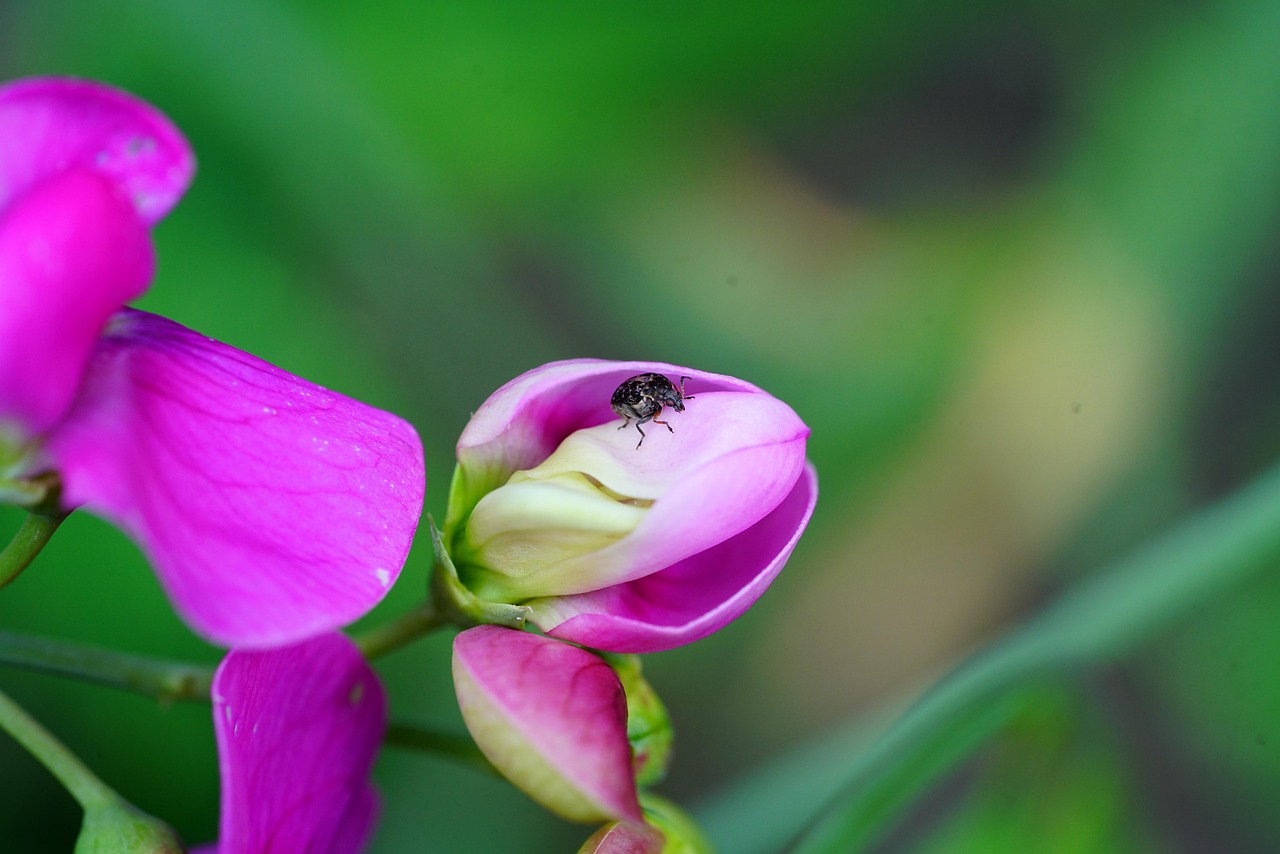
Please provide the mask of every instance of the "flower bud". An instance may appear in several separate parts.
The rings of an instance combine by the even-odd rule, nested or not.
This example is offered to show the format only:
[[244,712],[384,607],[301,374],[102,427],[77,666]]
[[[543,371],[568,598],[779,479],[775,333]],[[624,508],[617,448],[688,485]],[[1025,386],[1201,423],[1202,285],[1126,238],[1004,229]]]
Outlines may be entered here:
[[661,850],[662,854],[712,854],[714,849],[693,820],[685,811],[667,799],[652,793],[645,793],[641,798],[646,822],[660,831],[665,839],[665,845]]
[[665,846],[665,840],[661,832],[649,825],[632,822],[613,822],[603,826],[587,840],[579,850],[577,854],[662,854]]
[[579,850],[578,854],[712,854],[714,849],[690,817],[672,802],[648,792],[640,797],[645,816],[645,824],[622,821],[611,823],[600,828]]
[[656,692],[643,676],[639,657],[632,655],[612,655],[607,657],[622,682],[627,701],[627,736],[632,748],[633,768],[638,786],[643,788],[656,785],[664,779],[672,757],[674,745],[674,732],[666,709]]
[[590,823],[624,819],[638,822],[641,817],[631,765],[631,753],[626,734],[626,703],[618,676],[602,659],[586,650],[545,637],[496,626],[479,626],[460,633],[454,642],[453,673],[460,708],[467,727],[480,750],[505,777],[541,805],[567,820]]

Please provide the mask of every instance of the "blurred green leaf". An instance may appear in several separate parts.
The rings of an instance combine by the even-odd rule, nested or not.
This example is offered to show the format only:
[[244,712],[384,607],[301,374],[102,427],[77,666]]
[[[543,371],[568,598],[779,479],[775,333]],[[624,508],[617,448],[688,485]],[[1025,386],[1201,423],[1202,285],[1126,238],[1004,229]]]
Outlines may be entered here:
[[[941,772],[972,752],[974,715],[1001,705],[1024,681],[1062,667],[1105,662],[1127,652],[1214,595],[1280,559],[1280,469],[1275,469],[1239,493],[1196,515],[1169,534],[1068,591],[1036,618],[1007,633],[1002,640],[966,662],[930,689],[876,740],[863,750],[819,750],[809,753],[810,760],[755,779],[741,792],[756,793],[749,802],[733,789],[703,812],[703,823],[720,847],[738,852],[770,851],[799,830],[795,812],[777,809],[759,794],[804,787],[807,776],[838,782],[831,791],[840,791],[804,835],[797,852],[849,852],[856,841],[874,837],[893,816],[882,804],[903,804],[912,793],[918,794]],[[849,738],[848,733],[831,737],[830,745]],[[927,769],[932,773],[907,773],[902,769]]]
[[884,846],[902,848],[905,841],[917,854],[992,854],[996,852],[1051,851],[1055,854],[1092,854],[1096,852],[1154,852],[1165,850],[1145,828],[1143,795],[1133,789],[1131,770],[1123,765],[1131,758],[1101,715],[1086,708],[1087,695],[1078,695],[1079,679],[1028,691],[1018,720],[976,761],[958,775],[965,778],[950,787],[950,803],[932,803],[917,811],[921,821],[904,821],[892,839],[884,841]]

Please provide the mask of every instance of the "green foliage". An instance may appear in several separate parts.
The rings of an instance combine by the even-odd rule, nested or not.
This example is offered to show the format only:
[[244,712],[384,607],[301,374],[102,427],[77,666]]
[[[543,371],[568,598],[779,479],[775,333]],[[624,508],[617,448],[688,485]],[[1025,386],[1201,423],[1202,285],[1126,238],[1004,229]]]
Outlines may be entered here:
[[[1275,663],[1279,488],[1269,470],[1277,443],[1274,232],[1280,217],[1280,7],[1268,0],[1210,0],[1196,4],[822,2],[748,10],[743,4],[289,3],[73,2],[0,5],[0,73],[65,73],[107,79],[155,102],[191,136],[201,165],[195,186],[156,235],[161,266],[146,307],[412,420],[426,443],[429,509],[442,519],[456,438],[469,413],[501,382],[546,360],[576,356],[655,358],[743,376],[790,402],[809,424],[823,492],[813,524],[773,591],[729,630],[685,650],[647,659],[645,671],[670,710],[680,743],[663,791],[695,811],[721,850],[1024,851],[1051,837],[1062,851],[1142,851],[1225,838],[1261,850],[1279,845]],[[217,833],[216,763],[206,708],[167,706],[41,675],[3,672],[4,687],[130,800],[198,843]],[[219,657],[178,622],[141,558],[121,534],[78,512],[0,599],[0,628],[211,665]],[[512,826],[532,850],[572,850],[583,834],[542,815],[498,780],[391,750],[377,768],[385,815],[373,850],[499,850]],[[71,846],[75,821],[67,802],[1,738],[0,815],[6,852]],[[432,639],[380,662],[397,720],[461,732],[441,644]],[[389,622],[421,601],[433,555],[422,536],[401,582],[368,623]],[[22,515],[0,511],[6,541]]]

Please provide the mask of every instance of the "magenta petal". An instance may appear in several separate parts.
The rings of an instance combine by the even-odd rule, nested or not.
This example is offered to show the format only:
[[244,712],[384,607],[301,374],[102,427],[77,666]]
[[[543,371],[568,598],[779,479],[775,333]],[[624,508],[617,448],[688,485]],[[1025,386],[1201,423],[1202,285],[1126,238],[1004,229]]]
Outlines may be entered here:
[[385,695],[377,677],[350,640],[334,632],[295,645],[265,652],[231,651],[219,666],[212,685],[214,727],[218,745],[222,786],[219,852],[226,854],[313,852],[317,854],[345,854],[360,850],[372,832],[379,804],[369,776],[386,726]]
[[458,634],[454,646],[454,679],[463,716],[475,741],[492,763],[526,793],[566,819],[587,822],[641,818],[626,730],[626,700],[619,678],[605,662],[590,652],[549,638],[494,626],[480,626]]
[[615,822],[601,828],[587,840],[579,850],[578,854],[662,854],[666,845],[666,841],[662,833],[652,826],[631,822]]
[[707,550],[649,576],[593,592],[530,601],[532,622],[553,637],[612,652],[639,653],[660,651],[693,642],[715,632],[742,614],[768,587],[787,560],[813,512],[817,496],[816,472],[808,463],[791,493],[767,516],[747,530]]
[[350,623],[379,601],[400,573],[419,519],[425,487],[421,445],[413,428],[397,417],[319,387],[245,353],[154,315],[126,309],[115,317],[93,353],[80,396],[66,419],[49,438],[45,448],[63,477],[65,505],[83,505],[127,530],[148,554],[177,610],[204,636],[224,645],[258,647],[282,644]]
[[0,212],[0,432],[15,433],[24,440],[44,431],[63,415],[74,396],[93,345],[108,318],[121,304],[144,291],[154,268],[148,232],[130,204],[104,177],[87,170],[72,170],[43,183]]
[[132,203],[143,220],[152,225],[170,210],[189,184],[194,170],[194,159],[187,141],[164,115],[146,103],[126,93],[96,82],[64,78],[31,78],[0,87],[0,210],[33,186],[61,172],[76,168],[93,170],[109,179]]
[[495,391],[473,415],[456,444],[459,463],[463,469],[491,475],[492,483],[467,483],[467,488],[482,494],[502,484],[515,470],[532,468],[551,454],[565,437],[577,430],[617,419],[608,403],[615,389],[625,379],[644,372],[658,372],[674,379],[687,374],[689,393],[719,391],[763,392],[757,387],[735,378],[657,362],[638,361],[624,362],[593,359],[578,359],[549,363],[519,376]]

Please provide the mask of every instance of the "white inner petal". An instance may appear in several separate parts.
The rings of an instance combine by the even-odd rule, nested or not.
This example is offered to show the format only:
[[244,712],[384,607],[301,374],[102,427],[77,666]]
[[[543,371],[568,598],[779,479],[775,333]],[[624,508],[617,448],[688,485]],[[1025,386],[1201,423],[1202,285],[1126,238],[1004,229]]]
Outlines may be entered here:
[[626,500],[620,501],[579,472],[565,472],[557,475],[535,478],[520,478],[520,472],[506,485],[484,497],[474,510],[467,526],[466,545],[479,564],[512,576],[523,576],[563,559],[595,551],[621,539],[636,528],[645,513],[647,505]]

